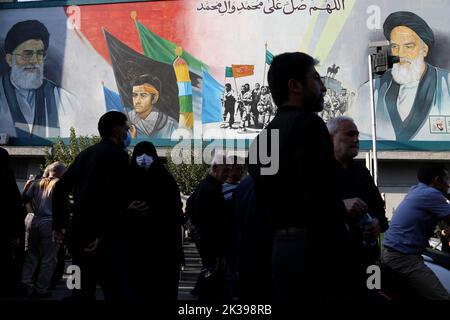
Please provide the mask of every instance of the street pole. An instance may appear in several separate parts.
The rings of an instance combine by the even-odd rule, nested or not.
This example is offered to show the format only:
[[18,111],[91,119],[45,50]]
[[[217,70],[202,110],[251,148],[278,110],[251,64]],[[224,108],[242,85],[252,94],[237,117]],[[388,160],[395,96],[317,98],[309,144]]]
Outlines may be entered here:
[[376,134],[376,118],[374,98],[373,83],[372,60],[372,56],[368,55],[369,80],[370,90],[371,117],[372,119],[372,141],[373,163],[373,168],[372,175],[376,186],[378,186],[378,172],[377,157]]
[[263,82],[262,86],[264,87],[265,86],[265,82],[266,66],[267,63],[266,62],[267,49],[268,45],[266,41],[265,46],[264,64],[263,80]]

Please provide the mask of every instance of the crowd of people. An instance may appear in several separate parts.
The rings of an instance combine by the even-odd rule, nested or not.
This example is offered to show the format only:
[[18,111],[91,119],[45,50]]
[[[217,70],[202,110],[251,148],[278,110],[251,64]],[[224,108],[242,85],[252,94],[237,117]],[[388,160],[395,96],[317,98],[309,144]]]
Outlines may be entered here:
[[[160,159],[152,143],[144,141],[136,145],[130,160],[125,148],[129,145],[130,137],[126,115],[112,110],[101,117],[98,126],[102,141],[82,151],[66,170],[60,163],[54,163],[47,168],[42,177],[28,183],[21,197],[8,161],[7,152],[1,148],[2,188],[2,203],[8,208],[5,212],[6,223],[2,225],[2,257],[9,258],[3,266],[1,277],[9,281],[8,287],[2,286],[2,298],[49,298],[49,290],[57,263],[59,247],[63,242],[68,246],[73,264],[81,269],[81,289],[74,288],[68,299],[81,300],[92,300],[96,298],[96,286],[100,283],[105,299],[140,299],[153,298],[176,300],[182,253],[181,239],[182,211],[182,202],[177,184]],[[29,232],[26,257],[21,259],[15,252],[24,253],[25,215],[24,202],[31,202],[34,213]],[[158,258],[158,263],[145,264],[149,246],[154,242],[163,244],[151,250]],[[140,275],[148,272],[159,275],[156,279]],[[73,204],[68,200],[71,193],[73,197]]]
[[[225,91],[222,96],[222,103],[224,111],[223,118],[224,123],[229,124],[225,127],[232,129],[238,129],[242,132],[248,131],[248,128],[261,129],[265,128],[274,116],[277,110],[277,106],[273,103],[269,87],[267,86],[261,86],[257,83],[252,91],[248,83],[241,86],[240,93],[236,94],[232,88],[230,83],[225,83]],[[238,122],[238,127],[232,125]],[[235,119],[239,117],[239,122]]]
[[[436,226],[441,220],[450,223],[450,205],[446,200],[449,184],[448,172],[444,166],[434,163],[422,165],[418,173],[418,181],[397,209],[390,224],[386,218],[384,202],[367,168],[354,160],[359,151],[359,134],[357,125],[350,117],[340,116],[325,122],[317,115],[323,108],[326,89],[315,67],[317,61],[302,52],[280,54],[273,59],[268,74],[268,84],[277,113],[253,142],[249,153],[264,149],[265,155],[277,153],[278,169],[275,174],[266,174],[267,160],[256,156],[256,163],[216,152],[207,175],[187,201],[184,213],[194,227],[193,237],[202,260],[202,269],[192,293],[201,300],[262,299],[319,299],[325,301],[347,299],[379,300],[385,298],[378,289],[367,286],[367,267],[376,265],[402,279],[422,298],[448,300],[450,295],[421,257]],[[6,151],[0,148],[1,203],[7,209],[1,235],[1,253],[5,258],[0,275],[9,286],[2,293],[2,298],[13,291],[15,281],[25,288],[26,296],[42,297],[48,293],[59,245],[64,242],[70,247],[72,262],[82,270],[81,289],[74,289],[70,299],[93,300],[99,283],[106,299],[176,299],[182,258],[181,229],[183,222],[183,207],[176,181],[167,170],[150,141],[137,143],[130,160],[125,150],[130,144],[130,135],[126,115],[111,110],[101,117],[98,124],[101,141],[81,152],[67,170],[58,163],[52,164],[42,178],[27,185],[22,200],[11,170]],[[35,214],[30,230],[28,251],[23,269],[14,253],[23,252],[24,224],[23,200],[33,202]],[[251,114],[250,89],[243,87],[242,101],[247,94],[248,102],[243,113]],[[152,249],[156,263],[146,264],[150,243],[160,244]],[[277,143],[266,143],[276,131]],[[69,206],[69,196],[72,192],[74,205]],[[383,242],[378,242],[381,232],[385,234]],[[146,278],[143,273],[158,275]]]

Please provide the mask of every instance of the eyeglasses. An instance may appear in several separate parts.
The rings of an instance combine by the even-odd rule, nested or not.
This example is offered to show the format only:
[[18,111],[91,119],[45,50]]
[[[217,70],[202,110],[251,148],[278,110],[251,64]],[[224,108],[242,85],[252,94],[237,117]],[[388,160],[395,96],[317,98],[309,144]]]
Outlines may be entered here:
[[23,53],[12,53],[21,57],[22,59],[23,60],[27,62],[31,60],[34,55],[36,55],[36,59],[39,61],[43,61],[45,59],[47,52],[44,50],[39,50],[35,51],[31,50],[25,50],[21,52]]

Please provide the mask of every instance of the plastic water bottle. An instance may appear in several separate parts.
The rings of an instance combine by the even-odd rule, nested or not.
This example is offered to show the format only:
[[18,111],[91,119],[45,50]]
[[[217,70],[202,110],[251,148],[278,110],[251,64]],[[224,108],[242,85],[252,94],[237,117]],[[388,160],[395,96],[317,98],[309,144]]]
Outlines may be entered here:
[[[367,214],[363,215],[359,222],[361,227],[363,231],[372,225],[373,220],[369,213],[365,213]],[[368,242],[364,240],[363,241],[363,245],[367,247],[373,247],[376,245],[376,241],[375,240],[371,240]]]

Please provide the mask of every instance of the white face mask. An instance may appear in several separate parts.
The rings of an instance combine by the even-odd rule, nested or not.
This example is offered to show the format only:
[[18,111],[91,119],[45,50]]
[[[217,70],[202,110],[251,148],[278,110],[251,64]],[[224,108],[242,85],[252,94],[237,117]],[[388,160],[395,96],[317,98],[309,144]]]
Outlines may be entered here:
[[147,169],[150,167],[153,162],[153,157],[148,155],[144,153],[144,154],[141,155],[136,157],[136,162],[138,166],[142,168]]

